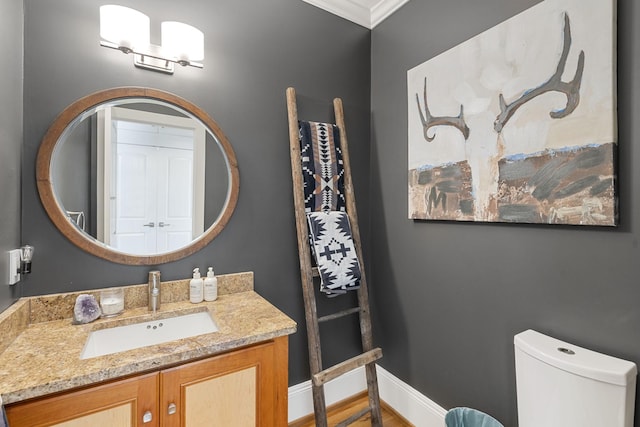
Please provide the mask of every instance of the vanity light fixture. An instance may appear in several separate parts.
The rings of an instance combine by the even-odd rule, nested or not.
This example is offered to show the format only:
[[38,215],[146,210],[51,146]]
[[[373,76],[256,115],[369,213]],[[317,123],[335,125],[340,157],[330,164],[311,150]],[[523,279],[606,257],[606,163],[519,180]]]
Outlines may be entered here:
[[179,22],[169,21],[161,23],[161,46],[150,44],[150,21],[148,16],[134,9],[117,5],[102,5],[100,9],[100,26],[101,46],[119,50],[126,54],[133,54],[135,66],[143,68],[172,74],[174,70],[174,64],[203,68],[203,64],[197,61],[204,60],[204,34],[195,27]]

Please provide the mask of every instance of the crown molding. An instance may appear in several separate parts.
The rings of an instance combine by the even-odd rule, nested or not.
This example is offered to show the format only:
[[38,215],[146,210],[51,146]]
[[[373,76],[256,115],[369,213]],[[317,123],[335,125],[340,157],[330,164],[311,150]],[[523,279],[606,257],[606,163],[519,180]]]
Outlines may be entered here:
[[302,0],[308,3],[360,25],[365,27],[371,29],[371,14],[370,9],[350,0]]
[[305,2],[325,10],[369,29],[373,29],[377,25],[410,0],[381,0],[370,7],[364,6],[370,2],[355,0],[303,0]]
[[372,29],[400,8],[410,0],[382,0],[372,7],[370,12],[371,29]]

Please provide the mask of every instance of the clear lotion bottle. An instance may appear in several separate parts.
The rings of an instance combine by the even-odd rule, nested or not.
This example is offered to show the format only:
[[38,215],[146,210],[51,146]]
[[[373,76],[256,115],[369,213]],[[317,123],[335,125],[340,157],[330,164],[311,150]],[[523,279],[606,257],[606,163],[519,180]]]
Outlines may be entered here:
[[215,277],[214,272],[212,267],[208,268],[207,276],[204,280],[204,301],[213,301],[217,299],[218,294],[217,277]]
[[193,277],[190,282],[190,286],[189,290],[190,300],[191,303],[199,303],[203,301],[203,293],[204,291],[203,280],[200,275],[199,268],[195,268],[193,271]]

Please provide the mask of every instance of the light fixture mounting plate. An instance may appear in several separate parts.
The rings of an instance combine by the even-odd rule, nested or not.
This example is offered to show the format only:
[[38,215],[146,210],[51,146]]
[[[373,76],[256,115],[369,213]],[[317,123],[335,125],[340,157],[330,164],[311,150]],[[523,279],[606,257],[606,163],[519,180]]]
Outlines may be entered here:
[[174,74],[174,63],[170,61],[153,57],[151,56],[136,53],[133,55],[134,61],[134,65],[137,67],[170,74]]

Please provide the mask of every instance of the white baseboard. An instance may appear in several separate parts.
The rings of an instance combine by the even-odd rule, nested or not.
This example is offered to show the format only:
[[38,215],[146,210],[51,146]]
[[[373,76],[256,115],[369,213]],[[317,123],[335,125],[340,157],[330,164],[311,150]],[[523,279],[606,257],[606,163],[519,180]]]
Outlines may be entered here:
[[[417,427],[444,427],[444,417],[447,411],[431,400],[381,367],[377,366],[378,383],[381,399],[407,420]],[[343,375],[325,385],[325,396],[326,404],[330,405],[345,399],[366,389],[366,381],[364,368],[360,368]],[[302,418],[313,413],[313,402],[310,380],[302,383],[289,387],[289,422]]]
[[381,367],[377,366],[378,381],[381,399],[407,420],[417,427],[445,427],[444,418],[447,411],[436,403],[390,373]]

